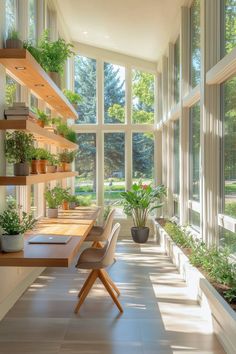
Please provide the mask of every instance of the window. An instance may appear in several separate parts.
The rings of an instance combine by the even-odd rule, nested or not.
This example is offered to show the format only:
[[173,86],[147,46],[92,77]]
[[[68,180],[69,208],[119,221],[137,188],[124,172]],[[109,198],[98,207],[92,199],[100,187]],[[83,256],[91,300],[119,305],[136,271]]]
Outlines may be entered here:
[[[234,77],[222,84],[222,122],[223,128],[222,151],[221,156],[222,184],[222,213],[236,219],[236,143],[236,114],[235,110],[236,100],[236,77]],[[236,233],[220,228],[220,245],[227,245],[234,253],[236,250]]]
[[201,54],[200,51],[200,0],[194,0],[193,3],[192,7],[190,9],[190,64],[190,83],[192,87],[193,88],[199,84],[200,82],[201,58],[200,60],[200,56]]
[[178,198],[180,186],[179,171],[179,156],[180,158],[179,149],[179,142],[180,144],[179,137],[179,129],[180,127],[179,120],[176,120],[174,123],[174,164],[173,168],[174,184],[173,192],[174,194],[174,215],[178,217],[179,215],[179,203]]
[[109,124],[110,123],[125,123],[125,69],[124,67],[108,63],[104,63],[104,122]]
[[193,229],[194,229],[199,232],[200,230],[200,214],[197,212],[191,209],[189,211],[189,223]]
[[6,29],[5,35],[7,39],[8,36],[8,32],[12,30],[13,29],[17,29],[17,1],[15,0],[5,0],[5,10],[6,8],[5,17],[5,31]]
[[200,106],[197,102],[190,110],[190,122],[189,126],[190,148],[190,187],[190,199],[196,201],[200,202]]
[[19,84],[13,79],[10,76],[6,75],[6,86],[5,97],[5,101],[7,106],[12,106],[13,102],[17,100],[17,91],[19,87]]
[[223,5],[221,13],[222,13],[222,18],[223,30],[221,31],[222,35],[222,57],[232,51],[233,47],[234,49],[236,45],[236,34],[235,30],[236,22],[236,0],[224,0],[222,1]]
[[37,19],[36,12],[36,1],[34,0],[28,0],[28,8],[29,10],[28,17],[29,15],[28,19],[29,23],[28,24],[28,39],[31,43],[35,44],[36,42],[36,23]]
[[36,108],[38,108],[38,101],[37,97],[32,94],[30,96],[30,107],[32,110]]
[[120,132],[121,133],[105,133],[104,136],[104,188],[105,204],[110,205],[115,203],[116,206],[120,204],[120,192],[125,191],[125,134]]
[[75,170],[78,171],[78,175],[75,180],[75,193],[90,199],[94,202],[96,202],[96,191],[97,187],[96,178],[96,133],[78,133],[77,136],[77,141],[79,152],[75,160]]
[[75,92],[81,94],[82,101],[77,108],[79,116],[78,120],[75,122],[78,124],[92,124],[96,123],[97,98],[96,97],[96,60],[81,56],[75,56]]
[[153,182],[154,174],[154,137],[153,133],[133,133],[132,145],[133,167],[133,181],[137,183],[140,178],[145,183],[149,183]]
[[179,102],[179,94],[180,76],[180,40],[179,36],[176,42],[175,41],[174,50],[174,100],[176,104]]
[[154,75],[149,73],[144,72],[137,70],[132,70],[132,92],[133,96],[132,109],[132,122],[136,124],[154,124]]

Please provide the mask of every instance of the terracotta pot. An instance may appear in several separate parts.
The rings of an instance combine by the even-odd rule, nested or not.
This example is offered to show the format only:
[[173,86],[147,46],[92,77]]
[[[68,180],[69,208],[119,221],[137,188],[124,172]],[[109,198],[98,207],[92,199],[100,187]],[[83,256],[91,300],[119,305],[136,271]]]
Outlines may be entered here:
[[24,249],[24,236],[23,234],[19,234],[17,235],[2,235],[1,238],[1,245],[2,251],[7,252],[18,252]]
[[31,163],[31,174],[38,174],[38,160],[32,160]]
[[66,163],[62,162],[63,173],[64,172],[71,172],[72,168],[71,169],[71,164],[70,163]]
[[63,168],[60,164],[60,166],[57,166],[57,172],[64,172]]
[[56,171],[56,166],[54,166],[48,165],[47,168],[47,173],[55,173]]
[[62,204],[62,209],[65,210],[69,210],[69,202],[68,201],[64,201]]
[[40,127],[44,128],[45,125],[44,122],[38,119],[37,122],[37,123]]
[[47,160],[39,160],[38,163],[38,173],[42,174],[46,174],[47,172]]
[[26,162],[22,163],[18,163],[14,164],[14,175],[17,176],[28,176],[29,174],[29,164]]
[[58,216],[58,209],[56,208],[57,209],[48,208],[48,213],[47,211],[48,218],[57,218]]
[[6,48],[23,48],[23,42],[19,39],[7,39],[6,42]]
[[49,77],[50,77],[59,88],[61,87],[61,77],[59,73],[55,72],[48,72]]

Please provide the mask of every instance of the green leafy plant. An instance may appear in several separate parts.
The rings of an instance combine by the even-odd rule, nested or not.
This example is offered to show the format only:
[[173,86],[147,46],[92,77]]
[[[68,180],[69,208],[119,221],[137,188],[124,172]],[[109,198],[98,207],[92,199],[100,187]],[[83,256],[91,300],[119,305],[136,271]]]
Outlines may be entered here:
[[184,248],[188,248],[192,247],[194,241],[193,240],[191,236],[187,234],[186,236],[186,230],[179,227],[175,224],[170,222],[167,222],[164,227],[166,231],[171,237],[176,244]]
[[62,204],[64,195],[64,189],[58,186],[57,186],[52,189],[49,189],[49,188],[45,191],[44,195],[49,208],[52,209],[56,209]]
[[48,125],[50,123],[50,119],[48,115],[43,111],[37,108],[36,109],[35,107],[34,112],[37,116],[38,120],[39,120],[45,124],[46,125]]
[[77,152],[75,151],[70,151],[64,150],[63,152],[59,154],[59,161],[62,163],[72,163],[74,160],[76,156]]
[[142,184],[142,181],[137,184],[135,183],[132,187],[130,191],[120,193],[123,200],[124,209],[125,215],[132,216],[135,227],[145,227],[147,220],[148,214],[155,209],[162,207],[163,203],[161,202],[162,198],[166,195],[166,188],[162,185],[158,185],[157,187],[153,187],[150,185]]
[[18,31],[15,30],[15,28],[10,28],[8,32],[7,40],[8,39],[16,40],[19,39],[19,35]]
[[72,104],[77,105],[82,102],[82,98],[79,94],[74,92],[70,90],[64,89],[63,92],[64,94]]
[[68,127],[66,123],[60,121],[57,125],[56,123],[56,127],[58,134],[59,134],[65,137],[68,132]]
[[35,149],[36,151],[36,155],[38,160],[48,160],[50,157],[50,153],[46,150],[42,148],[37,148]]
[[236,302],[236,286],[233,287],[229,289],[224,292],[224,296],[225,298],[229,303]]
[[72,129],[68,128],[68,129],[64,136],[65,138],[74,143],[78,142],[77,141],[77,136],[76,132]]
[[56,72],[60,74],[63,74],[64,67],[66,60],[74,54],[72,50],[73,46],[72,44],[66,42],[64,39],[60,38],[57,41],[51,42],[49,38],[49,31],[45,30],[42,34],[38,42],[37,47],[34,47],[31,42],[25,42],[24,47],[30,52],[43,68],[46,72]]
[[91,199],[91,197],[89,196],[84,196],[78,195],[77,198],[76,205],[79,206],[90,206],[92,202]]
[[8,235],[15,235],[22,234],[28,230],[32,229],[34,226],[36,222],[36,220],[34,219],[32,214],[28,214],[25,212],[22,213],[22,217],[19,216],[19,212],[14,208],[10,207],[4,211],[0,216],[0,226],[5,234]]
[[12,132],[6,132],[5,145],[5,149],[7,161],[10,163],[23,163],[31,160],[33,149],[34,138],[32,134],[28,134],[22,131],[14,131]]
[[57,155],[53,154],[49,154],[48,157],[48,165],[53,166],[57,166],[59,164],[59,160]]

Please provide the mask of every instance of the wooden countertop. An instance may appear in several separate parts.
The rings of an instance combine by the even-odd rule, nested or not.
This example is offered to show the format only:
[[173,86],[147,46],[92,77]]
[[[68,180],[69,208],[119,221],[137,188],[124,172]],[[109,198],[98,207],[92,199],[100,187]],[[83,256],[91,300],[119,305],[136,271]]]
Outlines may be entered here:
[[[99,207],[91,208],[82,208],[82,207],[75,210],[61,211],[57,219],[50,219],[46,218],[40,219],[35,228],[30,234],[25,235],[25,241],[24,250],[20,252],[10,253],[6,253],[0,252],[0,266],[12,266],[35,267],[68,267],[72,263],[73,259],[77,254],[83,242],[96,220],[100,211]],[[68,235],[72,237],[67,244],[29,244],[28,239],[37,234],[45,234]]]

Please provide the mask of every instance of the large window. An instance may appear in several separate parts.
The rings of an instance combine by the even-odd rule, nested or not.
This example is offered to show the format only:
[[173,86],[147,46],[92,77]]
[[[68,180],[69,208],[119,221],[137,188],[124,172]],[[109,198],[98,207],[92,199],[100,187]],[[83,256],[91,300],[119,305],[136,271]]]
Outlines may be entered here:
[[28,19],[29,23],[28,24],[28,38],[31,43],[35,44],[36,42],[36,25],[37,21],[36,10],[36,0],[28,0],[28,10],[29,8]]
[[17,29],[17,1],[15,0],[5,0],[6,11],[5,14],[5,31],[6,29],[5,35],[7,39],[8,36],[8,32],[14,29]]
[[[236,108],[236,76],[223,84],[222,85],[222,120],[223,128],[222,151],[222,182],[222,210],[223,214],[227,215],[236,219]],[[222,230],[221,235],[221,244],[225,244],[236,249],[236,233],[231,232],[228,230]]]
[[104,63],[104,119],[105,123],[115,123],[113,124],[121,123],[125,123],[125,69],[124,67],[108,63]]
[[78,133],[77,136],[77,140],[79,151],[76,158],[75,163],[75,170],[78,171],[78,175],[75,180],[75,193],[82,196],[86,197],[96,203],[96,188],[97,190],[96,183],[96,133]]
[[81,95],[82,101],[78,106],[78,111],[79,117],[76,123],[79,124],[92,124],[96,123],[97,100],[96,95],[96,60],[81,56],[75,56],[75,63],[74,67],[75,73],[75,91]]
[[174,215],[178,217],[179,217],[179,203],[178,198],[180,187],[180,181],[179,176],[180,168],[179,170],[180,155],[179,153],[180,149],[179,142],[180,144],[179,133],[179,129],[180,127],[179,120],[176,120],[174,123],[174,162],[173,166],[174,186],[173,190],[174,194]]
[[[191,201],[200,202],[200,104],[198,103],[191,107],[190,111],[189,134],[189,154],[190,158],[189,169],[189,189],[190,193],[189,198]],[[189,214],[189,218],[190,224],[194,227],[198,229],[200,226],[200,214],[194,209],[193,204],[190,209]]]
[[200,0],[194,0],[192,6],[190,10],[190,65],[190,83],[192,87],[193,88],[199,84],[200,80],[201,59],[200,58],[201,53],[200,52]]
[[145,183],[149,183],[153,182],[154,174],[153,168],[154,166],[154,137],[153,133],[133,133],[132,153],[133,159],[133,181],[136,182],[140,179]]
[[105,204],[110,205],[115,204],[116,206],[120,204],[120,192],[125,191],[125,134],[117,132],[118,133],[105,133],[104,136],[104,194]]
[[133,96],[132,113],[132,122],[136,124],[154,124],[154,75],[149,73],[144,72],[137,70],[132,70],[132,92]]
[[236,29],[235,31],[236,25],[236,0],[222,0],[223,7],[222,8],[222,18],[223,28],[221,32],[222,34],[222,56],[232,51],[232,50],[236,45]]
[[175,41],[174,50],[174,99],[175,103],[178,103],[179,101],[180,77],[180,40],[179,36],[176,42]]

